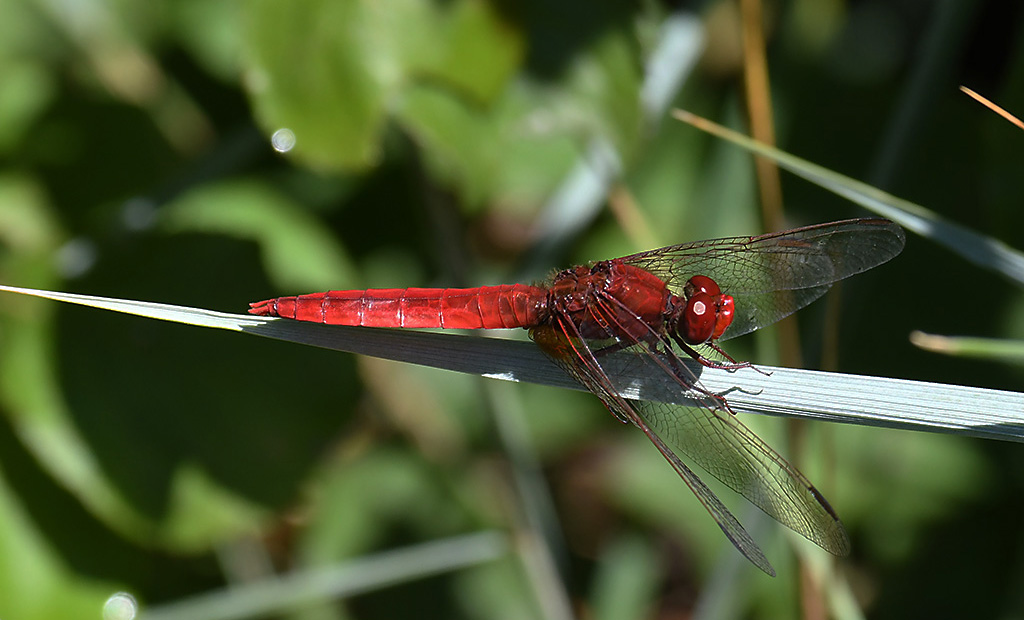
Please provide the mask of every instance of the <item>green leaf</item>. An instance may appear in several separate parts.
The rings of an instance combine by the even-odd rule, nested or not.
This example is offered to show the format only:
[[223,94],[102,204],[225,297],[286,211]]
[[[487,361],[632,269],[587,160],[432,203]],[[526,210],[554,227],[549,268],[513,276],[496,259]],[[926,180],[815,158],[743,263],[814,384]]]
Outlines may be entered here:
[[441,29],[430,32],[434,37],[429,47],[439,49],[436,63],[432,63],[424,77],[430,82],[435,78],[448,82],[454,87],[456,96],[463,95],[470,97],[477,103],[489,104],[499,98],[523,61],[525,42],[521,33],[498,13],[496,3],[480,0],[462,0],[437,7]]
[[355,285],[357,280],[354,269],[343,249],[327,229],[300,206],[262,183],[255,181],[234,181],[220,184],[204,185],[169,204],[160,212],[160,222],[164,230],[171,233],[196,232],[219,234],[254,241],[259,245],[266,270],[276,285],[283,290],[317,290]]
[[18,503],[17,495],[11,493],[7,485],[0,481],[0,583],[4,583],[4,593],[0,600],[0,617],[24,620],[47,620],[55,618],[75,618],[98,617],[98,613],[114,586],[73,574],[67,569],[47,541],[33,525],[30,517]]
[[[283,126],[291,129],[297,138],[294,156],[317,168],[361,169],[375,164],[380,157],[380,133],[385,123],[387,94],[401,74],[392,50],[372,20],[373,12],[367,3],[350,1],[302,0],[279,2],[275,0],[255,0],[249,3],[246,37],[250,63],[247,82],[258,118],[268,134]],[[393,14],[414,21],[416,17],[404,7]],[[379,12],[390,12],[394,7],[379,6]]]
[[475,0],[439,4],[426,0],[401,0],[384,5],[370,0],[301,0],[289,3],[261,0],[250,3],[247,38],[251,62],[249,85],[259,119],[268,133],[286,126],[298,137],[294,154],[314,167],[353,170],[369,168],[380,162],[382,134],[392,107],[405,91],[421,82],[447,85],[444,96],[485,104],[497,98],[521,62],[524,44],[519,33],[503,21],[491,3]]

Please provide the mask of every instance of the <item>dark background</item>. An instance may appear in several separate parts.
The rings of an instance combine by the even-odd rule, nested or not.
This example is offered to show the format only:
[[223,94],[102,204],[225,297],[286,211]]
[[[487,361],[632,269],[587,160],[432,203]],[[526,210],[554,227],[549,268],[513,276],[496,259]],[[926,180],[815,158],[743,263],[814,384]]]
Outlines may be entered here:
[[[563,595],[583,617],[686,617],[694,612],[768,618],[810,615],[817,594],[836,617],[858,609],[872,618],[1013,616],[1021,613],[1023,451],[1014,444],[851,426],[809,426],[799,463],[844,517],[855,547],[829,584],[802,588],[789,537],[773,525],[753,529],[780,574],[772,581],[744,563],[640,433],[620,426],[587,394],[492,381],[4,294],[0,307],[0,617],[17,620],[97,617],[107,596],[121,589],[170,617],[219,617],[205,612],[175,616],[168,606],[231,583],[260,582],[275,572],[334,566],[412,545],[483,530],[513,533],[513,548],[500,559],[339,600],[325,599],[279,614],[291,618],[503,618],[548,616]],[[763,229],[750,155],[663,115],[646,117],[637,97],[666,19],[682,14],[705,27],[705,52],[672,103],[746,132],[740,6],[732,3],[488,2],[484,0],[357,2],[122,1],[76,5],[26,0],[4,2],[0,44],[0,283],[240,312],[254,299],[334,288],[474,285],[543,278],[554,268],[700,238],[757,233]],[[1024,141],[1019,130],[958,91],[964,84],[1019,115],[1024,114],[1024,6],[1010,2],[887,0],[826,3],[804,0],[767,4],[763,20],[777,143],[791,153],[897,194],[964,226],[1016,247],[1023,246]],[[890,264],[843,284],[835,317],[823,318],[824,302],[799,314],[806,365],[854,373],[1017,390],[1022,371],[1006,362],[938,356],[910,345],[910,331],[1010,339],[1024,336],[1024,304],[1017,285],[919,236],[909,235],[905,252]],[[616,192],[568,234],[557,235],[544,206],[596,142],[611,146],[622,161]],[[516,485],[506,428],[518,423],[552,493],[558,535],[535,548],[529,507],[541,500]],[[862,209],[800,179],[782,176],[787,226],[868,215]],[[769,331],[729,345],[734,355],[763,364],[779,363]],[[785,421],[744,420],[784,453]],[[285,155],[271,150],[270,135],[281,126],[296,132],[296,148]],[[539,571],[549,553],[562,573],[561,584]],[[723,495],[745,523],[756,521],[746,504]],[[821,348],[828,329],[839,336],[833,348]],[[828,559],[812,548],[810,567]]]

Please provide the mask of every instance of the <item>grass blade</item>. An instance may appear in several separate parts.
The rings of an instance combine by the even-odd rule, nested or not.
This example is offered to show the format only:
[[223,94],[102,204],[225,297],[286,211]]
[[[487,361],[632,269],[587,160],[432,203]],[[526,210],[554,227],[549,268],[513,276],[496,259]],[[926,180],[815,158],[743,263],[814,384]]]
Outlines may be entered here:
[[942,245],[976,265],[998,272],[1018,283],[1024,284],[1024,254],[996,239],[982,235],[945,219],[926,208],[820,166],[759,142],[686,111],[676,109],[673,113],[675,118],[776,162],[782,167],[799,176],[852,201],[913,231]]
[[[760,366],[772,375],[767,377],[749,368],[732,373],[716,369],[694,368],[706,388],[726,395],[734,410],[740,412],[949,433],[1012,441],[1024,441],[1024,393],[971,387],[797,369]],[[336,350],[501,379],[575,389],[583,389],[548,360],[531,342],[421,331],[331,326],[283,319],[238,315],[172,305],[0,286],[0,290],[24,294],[157,319],[230,330]],[[613,354],[603,360],[627,398],[687,403],[686,397],[667,376],[638,373],[628,359],[620,366]]]
[[286,612],[304,604],[326,599],[348,597],[409,581],[472,566],[497,559],[509,551],[505,537],[495,532],[482,532],[384,552],[328,567],[296,571],[264,581],[235,585],[229,588],[184,599],[148,610],[139,616],[141,620],[235,620]]

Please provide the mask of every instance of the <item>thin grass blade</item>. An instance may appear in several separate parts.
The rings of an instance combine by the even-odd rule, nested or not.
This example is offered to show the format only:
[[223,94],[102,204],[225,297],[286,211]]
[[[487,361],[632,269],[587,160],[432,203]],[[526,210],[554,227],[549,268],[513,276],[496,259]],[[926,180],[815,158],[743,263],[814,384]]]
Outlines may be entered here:
[[[1024,442],[1024,393],[878,377],[760,366],[770,377],[748,368],[735,372],[697,367],[693,369],[707,389],[724,394],[735,411],[885,427],[960,434],[969,436]],[[524,341],[421,331],[332,326],[290,320],[232,314],[171,305],[20,288],[0,285],[1,290],[162,320],[235,331],[324,348],[501,379],[575,389],[583,388],[548,360],[534,344]],[[639,373],[631,358],[620,361],[613,355],[601,364],[617,377],[616,384],[626,398],[693,404],[664,373]]]
[[1020,284],[1024,284],[1024,254],[998,240],[978,233],[949,221],[921,206],[772,147],[683,110],[675,110],[673,114],[675,118],[776,162],[782,167],[799,176],[823,187],[940,244],[974,264],[995,271]]

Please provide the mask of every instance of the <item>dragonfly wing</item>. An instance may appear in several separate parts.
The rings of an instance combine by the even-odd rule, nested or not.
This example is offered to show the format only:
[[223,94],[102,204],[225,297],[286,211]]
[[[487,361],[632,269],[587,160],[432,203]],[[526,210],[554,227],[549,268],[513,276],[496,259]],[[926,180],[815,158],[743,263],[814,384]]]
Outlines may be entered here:
[[535,328],[530,333],[531,337],[548,356],[566,372],[595,394],[619,420],[633,424],[644,432],[712,516],[723,532],[736,548],[755,565],[769,575],[776,576],[775,571],[761,549],[735,517],[697,475],[687,467],[659,435],[657,430],[649,426],[634,406],[638,401],[627,400],[620,395],[586,341],[575,334],[574,326],[567,321],[561,321],[555,326],[547,325]]
[[[737,420],[724,398],[703,388],[695,371],[671,347],[670,341],[613,297],[596,294],[586,308],[588,325],[604,325],[604,338],[584,340],[572,318],[555,310],[551,324],[531,329],[531,337],[552,360],[601,399],[619,420],[632,423],[645,433],[703,503],[735,546],[755,564],[769,573],[761,550],[721,502],[679,458],[685,456],[780,522],[833,553],[844,556],[851,546],[842,524],[825,499],[803,475]],[[634,391],[632,377],[663,377],[673,403],[645,399]]]
[[[662,441],[672,453],[685,457],[741,495],[775,519],[833,554],[846,555],[850,549],[850,542],[843,526],[833,509],[807,478],[743,424],[730,409],[725,399],[704,389],[686,361],[680,359],[672,349],[660,345],[656,351],[650,343],[636,343],[609,357],[626,358],[632,366],[627,373],[601,373],[612,388],[604,391],[612,393],[628,407],[632,416],[639,415],[645,423],[640,428],[647,428]],[[657,400],[627,400],[620,395],[629,389],[628,376],[664,377],[667,389],[687,404]],[[623,368],[623,364],[616,358],[616,366]]]
[[805,227],[783,232],[750,237],[734,237],[677,245],[623,257],[623,262],[649,271],[661,277],[677,295],[692,275],[706,275],[715,280],[723,292],[733,296],[736,302],[736,315],[732,324],[722,336],[723,340],[741,335],[773,323],[805,306],[824,294],[832,283],[882,264],[897,255],[903,248],[905,237],[901,227],[885,219],[859,219]]
[[731,294],[735,303],[735,309],[733,321],[718,340],[726,340],[747,334],[763,327],[771,325],[795,312],[821,297],[829,290],[829,285],[808,288],[788,290],[778,290]]
[[821,494],[801,473],[739,421],[724,403],[719,408],[691,407],[651,401],[638,401],[634,406],[648,424],[674,451],[687,457],[703,469],[746,498],[776,520],[832,553],[841,556],[849,553],[850,543],[841,521]]

